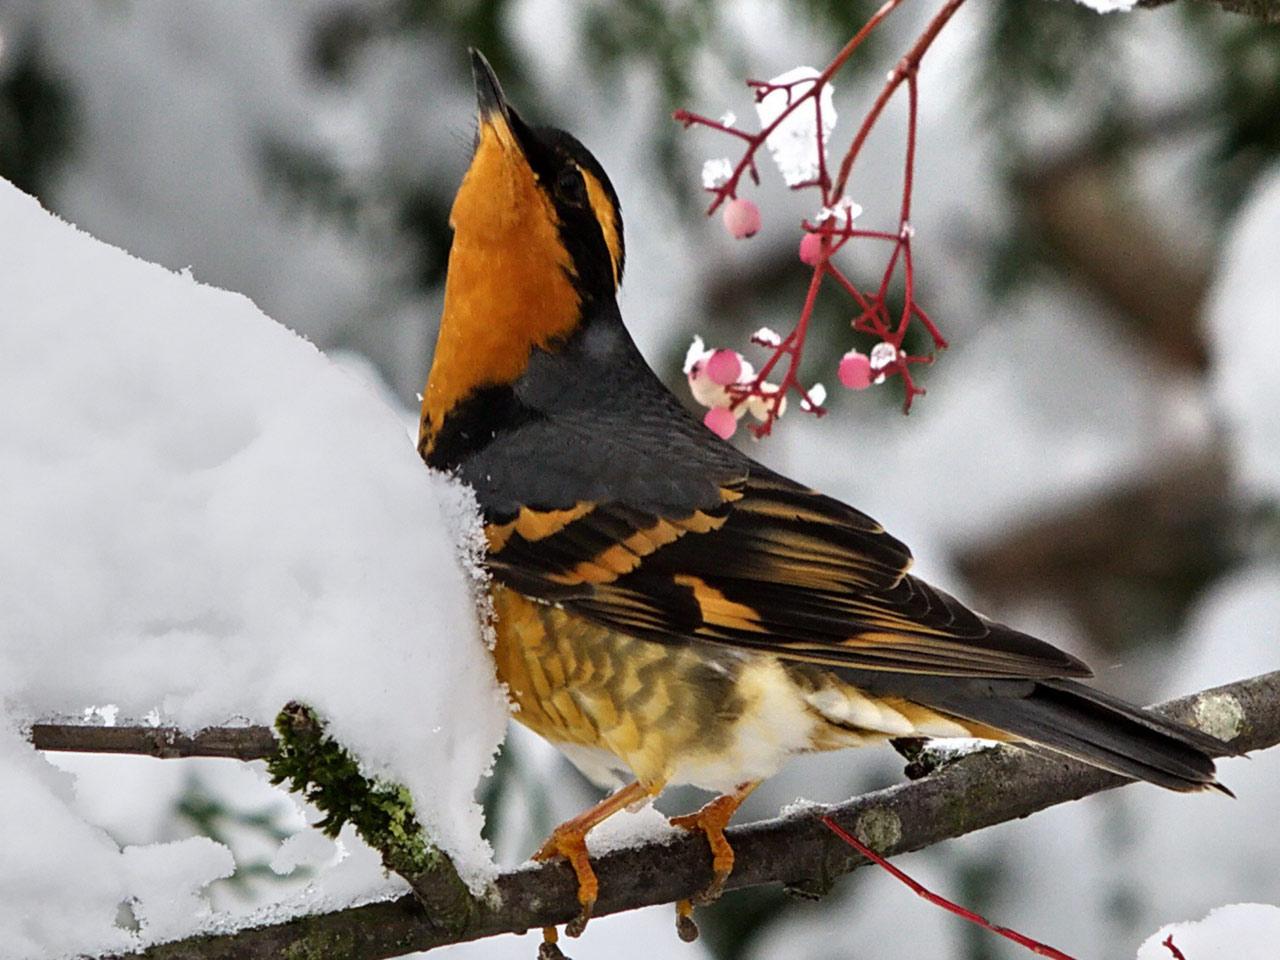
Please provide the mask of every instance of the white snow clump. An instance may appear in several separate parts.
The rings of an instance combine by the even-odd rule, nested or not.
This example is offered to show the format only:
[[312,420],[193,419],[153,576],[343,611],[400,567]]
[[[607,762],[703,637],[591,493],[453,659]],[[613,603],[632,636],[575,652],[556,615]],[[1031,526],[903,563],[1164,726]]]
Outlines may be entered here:
[[[787,116],[767,138],[766,144],[774,161],[789,187],[816,179],[819,172],[818,112],[821,111],[821,151],[825,157],[826,146],[837,119],[831,83],[827,82],[817,96],[817,104],[811,99]],[[774,85],[792,85],[785,89],[773,89],[755,105],[763,129],[773,123],[791,103],[811,89],[819,73],[815,68],[801,66],[774,77],[769,82]]]
[[263,315],[249,300],[133,258],[60,221],[10,184],[0,180],[0,935],[0,955],[33,957],[126,950],[221,919],[199,916],[203,886],[230,870],[228,851],[207,840],[125,849],[79,815],[72,775],[56,770],[26,743],[21,726],[37,718],[80,717],[89,705],[98,719],[133,723],[145,716],[188,729],[237,722],[266,723],[292,698],[314,706],[369,773],[407,785],[420,820],[476,890],[495,872],[473,794],[502,737],[506,716],[477,614],[474,574],[456,550],[459,528],[477,538],[480,520],[468,490],[423,466],[395,413],[298,336]]
[[1167,924],[1145,941],[1137,952],[1137,960],[1171,960],[1173,955],[1163,944],[1170,936],[1174,945],[1189,960],[1274,960],[1280,940],[1280,906],[1252,903],[1240,903],[1215,908],[1202,921]]
[[1136,4],[1138,0],[1077,0],[1075,1],[1102,13],[1131,10]]
[[702,170],[702,182],[704,189],[710,190],[720,187],[731,178],[733,171],[733,163],[727,158],[718,158],[705,161]]

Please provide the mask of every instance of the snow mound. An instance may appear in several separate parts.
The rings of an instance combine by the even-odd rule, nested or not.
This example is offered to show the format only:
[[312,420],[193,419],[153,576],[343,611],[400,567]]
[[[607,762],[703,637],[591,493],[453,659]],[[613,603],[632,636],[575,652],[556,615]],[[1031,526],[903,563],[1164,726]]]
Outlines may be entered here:
[[1275,960],[1277,943],[1280,939],[1280,906],[1251,903],[1241,903],[1215,908],[1201,921],[1169,924],[1147,939],[1138,950],[1137,960],[1169,960],[1176,955],[1163,944],[1170,936],[1174,946],[1189,960]]
[[313,705],[370,772],[408,785],[420,820],[478,890],[494,870],[473,794],[501,739],[506,715],[477,614],[475,568],[457,549],[461,537],[476,549],[480,520],[468,490],[423,467],[394,412],[305,341],[263,315],[249,300],[130,257],[61,222],[11,185],[0,180],[0,786],[0,943],[26,956],[125,947],[116,911],[122,902],[139,900],[143,939],[180,934],[163,904],[147,907],[146,873],[191,898],[225,866],[214,853],[185,844],[127,853],[71,810],[69,776],[53,770],[18,738],[20,724],[41,718],[83,716],[86,706],[111,703],[123,721],[148,716],[189,729],[235,722],[269,723],[291,698]]

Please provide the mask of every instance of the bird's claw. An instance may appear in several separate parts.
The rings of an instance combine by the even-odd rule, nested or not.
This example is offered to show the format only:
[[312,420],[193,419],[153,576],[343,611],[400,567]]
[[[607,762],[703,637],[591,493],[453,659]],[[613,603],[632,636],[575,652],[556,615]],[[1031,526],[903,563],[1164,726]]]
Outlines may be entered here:
[[[591,916],[594,905],[598,897],[599,883],[588,856],[584,830],[557,828],[543,845],[533,856],[533,860],[542,862],[560,857],[568,861],[575,873],[578,884],[577,898],[582,908],[580,914],[565,925],[565,935],[575,938],[581,936]],[[544,947],[559,951],[554,938],[554,927],[544,929]],[[556,954],[547,954],[552,958]]]
[[699,929],[693,917],[694,903],[689,899],[684,899],[677,902],[676,907],[676,927],[679,938],[687,944],[697,940],[699,936]]
[[[730,795],[712,800],[695,813],[669,818],[672,826],[692,831],[700,831],[705,835],[711,848],[713,878],[709,885],[693,897],[691,901],[680,901],[701,906],[712,903],[722,895],[726,880],[732,871],[734,863],[734,853],[724,834],[725,827],[740,803],[740,798]],[[678,904],[678,917],[683,915]]]

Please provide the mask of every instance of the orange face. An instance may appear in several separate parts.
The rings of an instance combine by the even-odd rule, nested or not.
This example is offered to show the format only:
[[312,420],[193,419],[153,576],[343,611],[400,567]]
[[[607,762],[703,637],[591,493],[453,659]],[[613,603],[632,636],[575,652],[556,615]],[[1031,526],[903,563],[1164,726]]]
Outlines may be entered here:
[[559,141],[542,139],[553,134],[532,131],[507,107],[495,80],[490,103],[482,102],[476,150],[451,210],[454,239],[450,254],[444,307],[434,360],[424,396],[419,447],[424,456],[430,452],[442,424],[457,405],[484,387],[515,382],[525,368],[532,348],[546,348],[571,333],[582,319],[584,283],[566,240],[592,235],[599,255],[587,261],[596,277],[603,276],[610,295],[620,279],[623,255],[621,229],[615,202],[589,156],[580,162]]
[[531,349],[568,334],[578,322],[580,301],[572,282],[572,261],[559,236],[558,220],[553,203],[542,188],[502,115],[495,113],[482,120],[476,153],[454,203],[451,220],[455,233],[450,255],[443,313],[433,364],[424,396],[422,429],[429,448],[431,430],[438,430],[451,409],[480,386],[513,382],[525,367]]

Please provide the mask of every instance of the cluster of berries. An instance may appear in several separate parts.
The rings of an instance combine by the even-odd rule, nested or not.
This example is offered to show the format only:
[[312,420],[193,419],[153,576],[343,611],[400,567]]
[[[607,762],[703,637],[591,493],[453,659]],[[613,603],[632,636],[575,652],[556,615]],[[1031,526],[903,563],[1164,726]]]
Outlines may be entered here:
[[[695,337],[686,355],[683,369],[692,395],[697,402],[708,408],[703,420],[705,426],[723,439],[733,437],[740,419],[749,413],[760,424],[781,417],[787,406],[786,396],[776,396],[782,387],[767,381],[759,381],[754,366],[737,351],[727,348],[707,348],[701,337]],[[897,357],[897,351],[891,343],[883,342],[875,346],[869,355],[852,349],[841,358],[837,372],[841,384],[848,389],[862,390],[886,380],[885,370]],[[818,410],[826,399],[826,389],[820,382],[802,391],[801,406],[807,413]],[[752,336],[752,342],[767,348],[776,349],[782,339],[769,328],[762,328]]]
[[[683,369],[691,392],[696,401],[709,408],[703,423],[724,440],[736,433],[738,419],[749,413],[758,421],[765,422],[770,416],[770,400],[780,387],[767,382],[760,383],[756,392],[750,389],[757,377],[754,367],[738,352],[728,348],[707,349],[701,337],[695,337],[686,355]],[[779,415],[787,403],[784,397],[779,399]]]
[[[844,355],[836,372],[845,388],[860,390],[898,376],[904,388],[904,414],[924,389],[916,384],[911,367],[930,363],[948,343],[916,299],[913,229],[910,221],[918,110],[917,72],[920,59],[962,0],[950,0],[892,71],[838,164],[828,157],[828,147],[837,119],[831,80],[868,35],[903,0],[888,0],[823,71],[801,66],[766,81],[749,81],[760,123],[758,131],[739,129],[732,113],[715,119],[680,108],[673,117],[687,128],[700,127],[737,141],[742,149],[737,161],[725,156],[704,161],[701,185],[712,197],[707,213],[721,209],[725,230],[737,240],[758,234],[763,223],[758,205],[738,192],[746,179],[759,185],[758,155],[766,150],[791,190],[813,190],[822,197],[818,215],[803,221],[797,255],[812,271],[808,293],[793,330],[785,337],[756,343],[773,349],[751,381],[713,382],[701,364],[685,364],[694,396],[710,408],[707,424],[721,436],[731,435],[743,413],[763,405],[765,416],[750,429],[758,437],[766,435],[782,412],[782,400],[791,390],[798,392],[801,410],[822,416],[821,401],[800,384],[799,372],[815,303],[824,284],[844,291],[858,308],[849,321],[853,332],[870,335],[877,344],[868,354],[853,349]],[[856,159],[890,97],[903,85],[907,91],[908,120],[901,205],[897,230],[864,229],[854,224],[862,209],[844,192]],[[886,244],[889,250],[879,284],[865,287],[854,284],[831,258],[852,241]],[[925,328],[933,343],[933,351],[916,355],[903,349],[908,329],[916,323]],[[902,305],[889,305],[900,273],[903,287]],[[775,385],[767,378],[776,371],[780,376]],[[739,372],[744,361],[736,354]]]
[[[736,351],[727,348],[707,349],[701,337],[695,337],[685,359],[684,369],[692,396],[708,409],[703,423],[721,438],[728,439],[736,432],[738,420],[748,412],[763,425],[781,417],[786,407],[786,397],[777,395],[784,387],[759,378],[752,364]],[[900,352],[894,344],[886,340],[875,345],[868,355],[855,349],[845,353],[838,364],[837,375],[842,386],[852,390],[863,390],[885,381],[887,372],[900,358]],[[746,198],[733,198],[724,204],[723,219],[727,231],[738,240],[752,237],[761,227],[761,216],[757,204]],[[801,238],[798,252],[800,261],[815,267],[826,255],[822,233],[806,231]],[[807,412],[819,412],[827,394],[821,383],[801,392],[801,407]],[[750,338],[758,346],[776,350],[783,344],[782,338],[767,328],[763,328]],[[850,220],[861,210],[851,203],[847,214]]]

